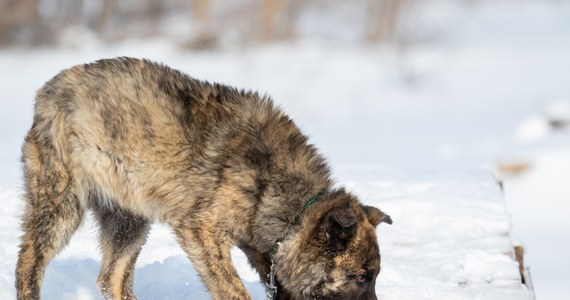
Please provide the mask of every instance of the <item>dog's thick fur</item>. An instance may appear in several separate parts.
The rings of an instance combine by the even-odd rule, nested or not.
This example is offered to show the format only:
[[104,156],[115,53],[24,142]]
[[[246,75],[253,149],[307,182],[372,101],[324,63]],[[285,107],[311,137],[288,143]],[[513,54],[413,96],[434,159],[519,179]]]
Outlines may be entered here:
[[[66,244],[83,219],[86,209],[92,210],[100,226],[101,269],[97,284],[106,299],[135,299],[132,289],[134,264],[154,220],[171,225],[181,246],[193,263],[214,299],[250,299],[231,262],[230,249],[234,244],[244,251],[264,283],[273,255],[281,299],[375,299],[375,280],[380,268],[380,256],[374,227],[383,221],[391,222],[389,217],[376,208],[361,205],[355,196],[341,189],[334,189],[326,163],[291,120],[268,99],[255,93],[240,91],[227,86],[199,81],[160,64],[129,58],[118,58],[77,66],[61,72],[37,92],[34,121],[23,146],[23,158],[27,204],[23,218],[21,246],[16,272],[17,299],[38,299],[46,265]],[[318,194],[323,196],[302,213],[296,223],[293,219],[307,201]],[[279,236],[285,236],[275,253],[271,254]]]

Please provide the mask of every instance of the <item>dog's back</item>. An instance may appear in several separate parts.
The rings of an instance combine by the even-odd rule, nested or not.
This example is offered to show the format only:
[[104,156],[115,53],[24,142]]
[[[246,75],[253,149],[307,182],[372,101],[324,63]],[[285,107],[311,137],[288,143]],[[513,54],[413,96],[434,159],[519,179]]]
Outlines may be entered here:
[[[168,217],[164,201],[157,207],[154,199],[169,197],[167,202],[188,201],[188,195],[199,193],[207,185],[209,190],[217,180],[221,169],[231,169],[235,172],[267,171],[272,168],[300,173],[313,172],[306,164],[312,159],[319,158],[295,125],[269,101],[254,93],[240,91],[227,86],[202,82],[164,66],[146,61],[124,58],[112,60],[105,60],[64,71],[38,92],[35,122],[30,134],[43,136],[45,145],[51,144],[74,178],[90,188],[96,188],[110,198],[123,202],[122,206],[140,214],[161,219]],[[174,199],[181,195],[185,199]]]

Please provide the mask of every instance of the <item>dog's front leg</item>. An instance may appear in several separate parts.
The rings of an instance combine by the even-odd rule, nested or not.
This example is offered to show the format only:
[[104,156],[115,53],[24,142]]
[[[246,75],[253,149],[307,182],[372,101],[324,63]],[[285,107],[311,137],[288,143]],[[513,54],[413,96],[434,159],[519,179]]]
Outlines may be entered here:
[[230,252],[231,246],[228,239],[218,233],[212,232],[217,227],[202,224],[198,225],[179,224],[173,226],[180,244],[191,260],[193,265],[200,275],[203,281],[214,299],[218,300],[225,299],[251,299],[251,297],[245,288],[235,268],[232,263]]

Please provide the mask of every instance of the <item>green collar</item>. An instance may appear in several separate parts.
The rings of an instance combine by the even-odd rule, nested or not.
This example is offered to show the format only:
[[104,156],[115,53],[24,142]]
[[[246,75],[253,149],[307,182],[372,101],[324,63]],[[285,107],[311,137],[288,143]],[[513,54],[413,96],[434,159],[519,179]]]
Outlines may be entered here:
[[319,193],[308,201],[302,208],[294,217],[288,224],[286,229],[282,234],[276,241],[273,247],[272,248],[271,253],[275,253],[279,247],[279,243],[285,238],[285,236],[293,224],[295,224],[298,220],[301,214],[312,204],[322,196],[320,193]]
[[273,259],[273,254],[277,251],[279,247],[279,243],[285,238],[285,234],[290,231],[289,230],[292,225],[297,222],[301,214],[312,204],[321,197],[321,194],[319,193],[308,201],[289,223],[286,229],[279,238],[278,238],[269,254],[270,260],[271,260],[270,271],[267,275],[266,288],[266,299],[274,300],[277,299],[278,289],[276,278],[275,263]]

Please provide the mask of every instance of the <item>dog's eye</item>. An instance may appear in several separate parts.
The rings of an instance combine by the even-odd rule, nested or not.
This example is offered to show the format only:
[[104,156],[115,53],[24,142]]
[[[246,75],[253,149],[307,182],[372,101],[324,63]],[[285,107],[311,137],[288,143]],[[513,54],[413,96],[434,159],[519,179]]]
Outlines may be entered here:
[[358,275],[356,279],[358,284],[361,285],[368,283],[370,281],[370,277],[366,275]]
[[364,274],[359,274],[361,275],[349,275],[348,278],[353,281],[355,282],[360,286],[367,284],[369,281],[370,283],[370,278],[368,275]]

